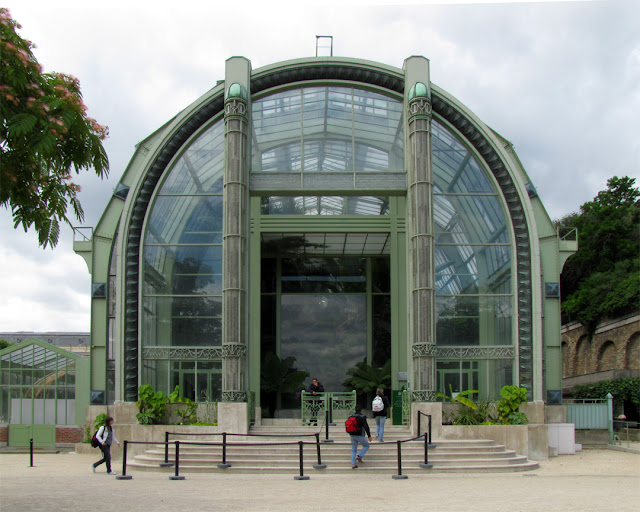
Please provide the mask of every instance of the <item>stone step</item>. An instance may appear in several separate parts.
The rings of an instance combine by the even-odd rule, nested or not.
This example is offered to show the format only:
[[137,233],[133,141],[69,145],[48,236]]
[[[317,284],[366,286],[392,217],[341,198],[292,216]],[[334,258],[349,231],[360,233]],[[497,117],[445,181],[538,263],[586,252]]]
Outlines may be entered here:
[[[506,458],[453,459],[449,460],[430,458],[429,462],[435,466],[489,466],[524,463],[528,460],[523,455]],[[253,458],[249,459],[241,459],[230,457],[225,461],[233,467],[261,466],[278,467],[296,467],[298,462],[296,458],[262,460]],[[186,469],[195,466],[217,466],[222,459],[180,458],[180,468]],[[398,461],[387,458],[374,458],[367,453],[364,464],[371,466],[394,466]],[[339,457],[323,457],[321,462],[329,466],[333,466],[343,464],[349,460],[350,453],[346,453]],[[161,463],[163,459],[142,455],[135,457],[133,462],[151,465]],[[403,465],[418,465],[423,462],[423,457],[403,457]],[[312,468],[316,462],[315,458],[305,459],[304,467]]]
[[[451,453],[447,454],[429,451],[429,461],[454,461],[474,459],[493,459],[500,460],[518,456],[513,450],[506,450],[502,452],[481,452]],[[205,460],[219,463],[222,459],[221,453],[203,452],[191,452],[189,453],[181,453],[180,464],[185,460]],[[276,454],[272,452],[245,454],[240,455],[236,452],[227,452],[227,460],[242,458],[257,461],[267,461],[274,460]],[[345,453],[349,454],[352,451],[348,449],[328,451],[321,451],[321,457],[323,461],[340,460],[344,459]],[[373,449],[367,453],[367,459],[376,460],[395,460],[397,452],[386,452],[382,453]],[[136,460],[145,457],[158,463],[164,462],[164,451],[158,450],[149,450],[143,455],[135,455]],[[402,452],[402,460],[414,460],[419,462],[424,459],[424,451]],[[277,453],[278,460],[288,460],[297,461],[300,453],[296,452]],[[305,452],[305,460],[314,460],[316,456],[316,451]],[[175,458],[173,453],[169,453],[169,461],[173,462]]]
[[[403,465],[402,472],[410,474],[455,473],[481,473],[496,472],[501,473],[534,470],[539,468],[539,464],[534,461],[528,461],[520,464],[488,465],[479,465],[475,466],[467,465],[441,467],[434,464],[433,468],[423,469],[416,465]],[[292,465],[287,467],[265,466],[255,466],[233,467],[225,469],[221,469],[214,466],[200,466],[180,467],[180,474],[202,472],[206,473],[231,472],[242,474],[268,473],[273,474],[288,474],[297,475],[300,467]],[[353,470],[348,462],[344,465],[329,466],[325,469],[314,470],[311,466],[308,470],[305,465],[304,473],[312,478],[314,474],[325,472],[337,473],[351,471],[364,472],[374,474],[387,474],[392,475],[397,473],[397,466],[391,464],[384,466],[366,467],[366,463],[360,465],[357,470]],[[174,468],[159,468],[155,465],[144,464],[133,462],[127,464],[128,469],[152,471],[160,471],[170,475],[174,475]]]

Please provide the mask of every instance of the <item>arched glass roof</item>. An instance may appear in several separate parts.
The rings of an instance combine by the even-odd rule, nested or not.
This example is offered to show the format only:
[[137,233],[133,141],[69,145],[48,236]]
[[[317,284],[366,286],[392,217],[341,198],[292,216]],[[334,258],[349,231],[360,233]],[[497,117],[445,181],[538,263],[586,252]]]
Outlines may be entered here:
[[252,171],[321,171],[325,172],[340,171],[403,171],[402,102],[375,92],[347,87],[305,87],[276,93],[252,102],[252,144],[253,150]]

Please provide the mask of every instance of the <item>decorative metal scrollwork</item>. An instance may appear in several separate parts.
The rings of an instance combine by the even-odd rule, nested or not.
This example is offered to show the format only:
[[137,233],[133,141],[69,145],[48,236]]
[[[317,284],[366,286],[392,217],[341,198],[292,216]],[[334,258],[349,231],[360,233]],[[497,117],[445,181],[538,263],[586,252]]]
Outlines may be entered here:
[[222,353],[223,357],[233,356],[238,357],[244,356],[247,350],[246,345],[242,344],[224,344],[222,348]]
[[222,391],[222,402],[230,402],[241,403],[248,402],[248,393],[245,391]]
[[438,359],[465,359],[469,360],[484,359],[513,359],[515,356],[515,350],[513,346],[493,346],[471,347],[441,347],[436,347],[435,354]]
[[152,346],[142,348],[142,355],[143,359],[154,360],[168,359],[183,360],[212,360],[221,359],[223,355],[223,348],[199,348],[177,347],[170,347]]
[[412,345],[412,353],[413,357],[418,357],[423,356],[421,357],[435,356],[436,354],[437,348],[435,344],[419,343],[421,344],[416,344]]
[[412,398],[412,402],[432,402],[436,401],[435,392],[430,390],[413,390],[411,398]]

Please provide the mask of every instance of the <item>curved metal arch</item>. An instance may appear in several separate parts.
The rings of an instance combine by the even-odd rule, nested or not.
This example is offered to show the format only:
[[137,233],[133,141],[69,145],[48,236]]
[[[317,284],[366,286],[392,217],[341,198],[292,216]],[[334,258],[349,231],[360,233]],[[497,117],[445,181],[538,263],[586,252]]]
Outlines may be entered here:
[[[502,160],[484,134],[474,126],[461,111],[443,97],[432,91],[433,111],[451,123],[480,154],[495,177],[507,204],[516,239],[518,325],[520,378],[520,384],[528,389],[531,396],[533,387],[533,366],[531,249],[525,212],[514,182]],[[138,377],[138,301],[140,244],[142,227],[151,196],[169,162],[185,143],[203,124],[223,110],[224,98],[221,92],[192,114],[164,144],[159,154],[149,167],[134,203],[130,219],[126,251],[126,259],[124,367],[124,397],[128,402],[137,400]],[[292,83],[326,79],[341,80],[377,86],[403,95],[405,86],[403,76],[361,63],[333,63],[308,61],[299,63],[283,68],[274,67],[264,71],[257,71],[251,81],[251,93],[256,94],[264,90]]]

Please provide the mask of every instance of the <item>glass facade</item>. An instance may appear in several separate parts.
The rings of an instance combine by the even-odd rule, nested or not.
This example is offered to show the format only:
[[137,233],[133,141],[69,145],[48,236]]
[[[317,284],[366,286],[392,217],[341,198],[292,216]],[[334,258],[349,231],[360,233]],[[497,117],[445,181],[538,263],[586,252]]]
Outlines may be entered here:
[[392,171],[403,171],[402,102],[375,92],[345,87],[305,87],[276,93],[252,102],[253,131],[252,136],[252,171],[342,172],[361,171],[375,172]]
[[436,287],[436,317],[437,345],[449,346],[513,345],[512,322],[513,313],[512,270],[512,251],[507,219],[501,199],[475,155],[442,124],[434,120],[432,127],[434,186],[435,269]]
[[167,392],[179,384],[182,395],[194,399],[216,400],[221,394],[221,364],[219,354],[195,348],[209,349],[222,346],[222,236],[223,226],[222,195],[224,164],[224,123],[219,120],[195,138],[167,172],[147,216],[143,245],[142,282],[142,320],[141,339],[143,350],[143,381]]
[[[336,195],[309,195],[265,188],[251,204],[251,230],[257,229],[260,247],[250,246],[250,251],[260,251],[260,291],[260,299],[260,356],[295,357],[295,369],[308,371],[323,382],[327,390],[341,391],[348,370],[363,361],[381,368],[390,359],[398,334],[393,332],[394,315],[403,314],[397,294],[405,293],[405,284],[390,263],[401,254],[398,244],[406,244],[405,203],[397,189],[386,195],[356,195],[353,190],[339,190]],[[142,245],[140,333],[142,381],[167,392],[178,384],[183,395],[201,401],[218,401],[222,388],[222,335],[224,122],[220,119],[189,141],[163,175],[146,216]],[[439,349],[498,347],[514,347],[514,260],[509,219],[502,198],[480,158],[442,121],[432,120],[433,194],[436,342]],[[250,171],[254,173],[283,172],[348,172],[405,173],[402,102],[376,92],[349,87],[305,86],[259,97],[251,103]],[[487,397],[513,378],[514,360],[485,357],[478,352],[464,359],[441,358],[436,365],[438,391],[478,386]],[[277,396],[278,409],[296,405],[296,395],[281,393]],[[348,222],[332,229],[325,228],[324,222]],[[263,403],[277,398],[263,396]]]

